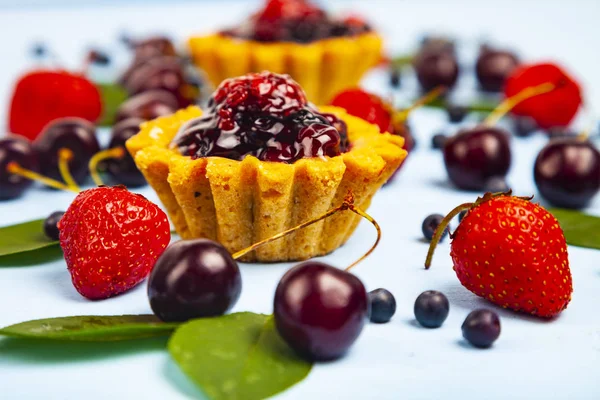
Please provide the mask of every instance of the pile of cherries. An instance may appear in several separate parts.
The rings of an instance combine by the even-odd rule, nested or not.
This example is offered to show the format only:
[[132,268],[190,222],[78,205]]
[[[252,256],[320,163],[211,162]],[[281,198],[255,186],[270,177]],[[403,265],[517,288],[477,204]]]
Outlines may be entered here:
[[172,143],[172,147],[179,149],[180,153],[193,158],[216,156],[239,160],[249,155],[254,156],[261,160],[291,163],[305,157],[337,156],[346,151],[348,147],[346,124],[331,114],[321,114],[309,105],[301,87],[287,75],[280,75],[269,72],[263,72],[225,80],[213,94],[204,115],[188,122],[182,126]]
[[[334,360],[345,354],[358,337],[368,319],[375,323],[389,322],[396,310],[396,302],[393,295],[385,289],[378,289],[368,293],[363,284],[355,275],[318,261],[308,261],[295,266],[285,273],[277,286],[273,302],[275,324],[280,336],[300,355],[312,361]],[[164,322],[182,322],[190,319],[222,315],[235,305],[241,293],[242,281],[238,265],[229,252],[219,243],[203,239],[176,242],[168,247],[158,260],[151,273],[148,284],[148,294],[152,311]],[[476,310],[468,316],[463,325],[463,336],[476,347],[489,347],[500,335],[499,317],[490,310]],[[425,327],[434,328],[440,327],[449,314],[449,304],[447,298],[439,292],[428,291],[421,294],[415,302],[414,311],[417,321]]]
[[222,35],[264,42],[286,42],[309,43],[315,41],[335,37],[352,36],[372,31],[370,26],[361,19],[356,17],[351,17],[344,19],[335,19],[331,17],[323,10],[307,1],[267,0],[265,8],[257,13],[246,23],[234,28],[222,31]]

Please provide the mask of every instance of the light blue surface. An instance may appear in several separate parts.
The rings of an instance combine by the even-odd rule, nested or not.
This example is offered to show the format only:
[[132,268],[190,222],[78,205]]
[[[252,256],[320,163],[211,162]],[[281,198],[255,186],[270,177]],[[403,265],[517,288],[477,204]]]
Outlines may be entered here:
[[[497,309],[502,319],[502,334],[493,349],[483,351],[470,348],[461,340],[460,325],[470,310],[480,306],[494,307],[462,288],[452,270],[448,242],[439,247],[430,272],[422,268],[428,245],[420,241],[422,218],[433,212],[447,213],[454,205],[473,199],[477,195],[455,191],[448,186],[440,154],[428,149],[430,136],[446,125],[444,114],[434,111],[418,111],[410,118],[420,144],[408,160],[396,182],[380,191],[369,211],[382,224],[383,240],[376,252],[354,270],[370,290],[383,286],[395,293],[399,311],[389,325],[368,325],[347,358],[337,362],[317,365],[305,381],[277,397],[283,399],[599,399],[598,366],[600,359],[600,273],[599,252],[569,247],[575,292],[570,306],[557,320],[547,322]],[[583,80],[591,110],[600,112],[598,2],[575,1],[568,9],[562,1],[506,1],[488,6],[474,1],[376,1],[370,2],[338,2],[363,11],[378,23],[396,51],[408,51],[422,31],[437,29],[465,38],[483,33],[503,43],[514,43],[527,59],[558,58]],[[162,340],[100,345],[65,345],[0,340],[0,399],[179,399],[200,395],[169,360]],[[4,49],[0,69],[0,120],[5,121],[5,104],[16,75],[29,65],[25,50],[32,40],[44,37],[69,65],[77,65],[86,44],[111,45],[122,28],[133,32],[168,31],[180,38],[191,32],[209,30],[243,18],[251,6],[187,5],[173,7],[153,6],[142,9],[131,7],[31,12],[15,11],[0,13],[0,35]],[[34,267],[0,268],[0,326],[36,318],[84,314],[150,313],[144,285],[120,297],[98,302],[85,301],[73,288],[63,260]],[[271,312],[275,286],[290,264],[242,265],[244,289],[235,311]],[[66,208],[74,195],[38,189],[29,191],[21,200],[0,203],[0,226],[47,215],[52,211]],[[439,289],[448,295],[452,309],[442,329],[428,330],[415,326],[412,313],[413,301],[421,291]],[[512,140],[514,160],[509,179],[518,195],[536,193],[531,174],[534,157],[546,141],[539,136],[527,140]],[[324,259],[340,268],[350,263],[369,247],[376,236],[371,225],[362,223],[348,244]],[[365,85],[386,95],[385,76],[380,70],[367,77]],[[472,84],[467,78],[457,96],[467,98]],[[588,210],[600,215],[600,198]],[[139,191],[155,202],[155,194],[147,189]]]

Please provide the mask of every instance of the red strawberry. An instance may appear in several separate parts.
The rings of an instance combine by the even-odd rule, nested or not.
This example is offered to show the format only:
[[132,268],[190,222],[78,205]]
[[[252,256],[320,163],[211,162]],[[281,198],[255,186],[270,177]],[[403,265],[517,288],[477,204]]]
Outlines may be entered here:
[[332,100],[331,105],[343,108],[350,114],[371,123],[379,126],[381,132],[388,132],[393,133],[392,116],[392,107],[384,102],[381,98],[373,94],[364,91],[358,88],[342,91]]
[[32,140],[36,138],[46,124],[61,117],[79,117],[94,123],[100,117],[102,110],[101,96],[96,86],[83,76],[65,71],[40,70],[31,72],[21,77],[17,83],[11,101],[9,123],[10,132],[24,136]]
[[537,95],[521,102],[512,109],[512,113],[533,118],[539,126],[546,129],[554,127],[563,127],[568,125],[575,116],[582,102],[582,96],[580,86],[558,66],[550,63],[525,65],[516,68],[506,82],[504,93],[507,98],[514,96],[526,88],[536,86],[549,82],[555,84],[555,89],[547,93]]
[[[556,218],[542,207],[526,199],[505,195],[494,195],[488,194],[473,204],[452,236],[451,251],[455,271],[462,284],[472,292],[502,307],[543,317],[553,317],[566,308],[571,299],[572,290],[572,281],[565,238]],[[449,217],[459,211],[459,206]]]
[[127,291],[142,281],[150,272],[159,256],[163,253],[170,240],[170,228],[166,215],[161,209],[141,195],[130,192],[123,186],[115,187],[100,187],[83,191],[74,200],[58,224],[60,232],[60,242],[74,286],[81,295],[89,299],[105,299]]

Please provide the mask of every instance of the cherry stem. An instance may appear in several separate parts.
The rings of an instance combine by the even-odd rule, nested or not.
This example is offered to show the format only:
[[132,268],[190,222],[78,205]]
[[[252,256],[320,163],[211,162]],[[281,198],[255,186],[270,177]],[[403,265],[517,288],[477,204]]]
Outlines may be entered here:
[[539,85],[528,87],[520,91],[516,94],[506,99],[492,111],[484,121],[484,125],[491,126],[495,125],[500,119],[514,108],[518,104],[532,97],[553,91],[556,87],[553,83],[547,82]]
[[396,123],[400,123],[405,122],[411,112],[427,104],[436,99],[447,91],[447,87],[442,85],[436,87],[417,100],[409,107],[403,110],[398,111],[394,115],[394,120]]
[[68,164],[74,157],[73,153],[70,149],[66,148],[61,148],[58,152],[58,165],[61,176],[71,191],[79,192],[80,188],[75,181],[70,172]]
[[31,180],[39,182],[47,186],[52,187],[56,189],[67,191],[72,191],[78,193],[79,191],[72,188],[58,181],[44,176],[36,172],[27,169],[22,167],[16,162],[12,162],[7,165],[6,169],[10,174],[18,175]]
[[125,156],[125,152],[123,147],[116,147],[101,151],[95,154],[90,160],[88,166],[91,176],[94,182],[98,186],[104,185],[102,180],[98,171],[98,164],[104,160],[114,158],[121,158]]
[[[425,263],[425,268],[428,269],[431,265],[434,252],[444,232],[453,218],[462,211],[471,209],[494,198],[505,196],[512,196],[512,190],[508,190],[510,191],[494,193],[488,192],[483,195],[483,197],[478,197],[475,202],[469,203],[464,203],[456,207],[447,215],[443,219],[437,228],[431,241]],[[523,200],[531,200],[533,196],[529,197],[516,197]]]
[[377,239],[370,249],[360,258],[344,270],[348,271],[359,263],[372,253],[380,242],[381,236],[381,230],[379,224],[369,215],[354,205],[354,196],[350,190],[340,206],[333,208],[319,216],[273,236],[258,242],[248,247],[237,252],[232,255],[233,259],[238,259],[262,246],[288,235],[298,230],[314,224],[335,214],[340,211],[349,210],[366,219],[374,225],[377,231]]
[[436,229],[433,237],[430,244],[427,256],[425,263],[425,268],[428,269],[431,265],[432,259],[436,248],[442,236],[452,219],[462,211],[470,209],[475,203],[464,203],[454,208],[450,213],[446,215]]

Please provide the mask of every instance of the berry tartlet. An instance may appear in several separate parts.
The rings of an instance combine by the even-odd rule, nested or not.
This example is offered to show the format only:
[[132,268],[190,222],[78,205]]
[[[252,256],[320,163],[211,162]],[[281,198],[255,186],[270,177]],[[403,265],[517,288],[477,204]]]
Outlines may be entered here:
[[194,36],[189,39],[189,45],[194,63],[206,72],[209,79],[215,87],[225,79],[253,72],[267,70],[291,75],[304,89],[310,101],[319,104],[326,104],[335,94],[344,89],[356,86],[364,73],[381,62],[382,40],[361,18],[334,19],[321,9],[305,0],[266,0],[266,6],[246,22],[235,27],[206,36]]
[[[308,103],[303,89],[288,76],[264,72],[225,80],[212,95],[205,112],[194,106],[142,124],[140,132],[125,143],[138,167],[163,202],[181,238],[206,238],[219,241],[230,251],[234,252],[313,218],[342,203],[349,191],[353,192],[356,203],[366,209],[372,197],[399,166],[406,156],[403,137],[381,134],[378,127],[335,107],[316,108]],[[361,218],[352,213],[341,213],[267,245],[246,256],[245,261],[271,262],[306,259],[331,252],[348,240]]]

